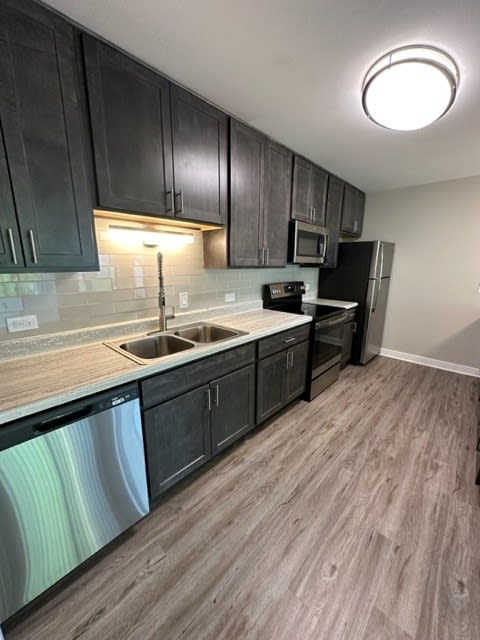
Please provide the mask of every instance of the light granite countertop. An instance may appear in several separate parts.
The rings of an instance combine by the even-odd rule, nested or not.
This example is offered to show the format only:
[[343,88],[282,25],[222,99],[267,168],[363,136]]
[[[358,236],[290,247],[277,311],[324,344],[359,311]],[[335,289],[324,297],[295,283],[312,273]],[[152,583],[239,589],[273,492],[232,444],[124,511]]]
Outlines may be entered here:
[[240,313],[209,318],[209,322],[219,324],[249,333],[220,343],[200,345],[192,349],[164,357],[151,364],[139,364],[99,342],[0,362],[1,375],[0,392],[0,425],[16,419],[129,382],[134,381],[219,352],[310,322],[309,316],[259,309]]

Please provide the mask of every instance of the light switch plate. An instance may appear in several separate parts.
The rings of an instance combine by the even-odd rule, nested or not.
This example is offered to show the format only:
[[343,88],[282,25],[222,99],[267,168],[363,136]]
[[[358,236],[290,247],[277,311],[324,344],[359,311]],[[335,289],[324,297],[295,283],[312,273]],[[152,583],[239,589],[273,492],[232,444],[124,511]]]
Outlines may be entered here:
[[228,302],[234,302],[236,297],[234,292],[230,292],[232,293],[226,293],[225,296],[225,301]]
[[12,333],[26,331],[36,329],[38,328],[38,322],[37,317],[34,313],[33,315],[28,315],[11,318],[6,318],[8,332]]
[[181,309],[188,308],[189,306],[189,296],[188,292],[181,292],[183,293],[179,293],[179,306]]

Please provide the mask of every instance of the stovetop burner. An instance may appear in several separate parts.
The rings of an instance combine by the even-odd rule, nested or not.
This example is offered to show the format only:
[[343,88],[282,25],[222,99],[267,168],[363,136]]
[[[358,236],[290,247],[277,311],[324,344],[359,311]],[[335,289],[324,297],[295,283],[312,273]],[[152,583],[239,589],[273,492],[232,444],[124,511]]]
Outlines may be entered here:
[[324,319],[342,313],[344,310],[340,308],[331,306],[312,303],[302,301],[302,296],[306,291],[304,282],[300,281],[292,281],[294,282],[276,283],[264,285],[263,296],[263,304],[264,308],[268,309],[312,316],[315,320]]

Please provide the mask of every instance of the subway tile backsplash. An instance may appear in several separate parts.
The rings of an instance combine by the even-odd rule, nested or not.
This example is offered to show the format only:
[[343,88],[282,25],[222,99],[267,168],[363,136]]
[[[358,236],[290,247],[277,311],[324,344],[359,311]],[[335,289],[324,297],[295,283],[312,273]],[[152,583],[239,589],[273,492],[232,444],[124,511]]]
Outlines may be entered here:
[[[167,307],[174,305],[179,313],[179,292],[189,292],[189,310],[232,304],[225,302],[225,293],[234,293],[236,302],[261,300],[262,284],[270,282],[299,279],[309,283],[312,291],[317,288],[318,269],[294,266],[272,269],[241,269],[219,270],[204,269],[202,236],[200,231],[192,231],[194,242],[180,248],[165,246],[153,248],[143,246],[140,233],[132,232],[127,235],[127,241],[120,242],[111,238],[108,231],[109,220],[102,217],[95,220],[100,263],[100,272],[29,274],[0,274],[0,339],[5,340],[64,331],[152,317],[158,314],[158,284],[156,262],[157,250],[161,250],[164,256],[164,269]],[[6,317],[37,314],[39,329],[29,332],[9,334],[6,327]]]

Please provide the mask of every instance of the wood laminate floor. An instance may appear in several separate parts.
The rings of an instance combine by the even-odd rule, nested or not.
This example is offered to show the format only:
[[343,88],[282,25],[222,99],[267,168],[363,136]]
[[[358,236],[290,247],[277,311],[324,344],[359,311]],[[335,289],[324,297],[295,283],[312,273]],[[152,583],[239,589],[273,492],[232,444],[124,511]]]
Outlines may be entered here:
[[448,640],[476,640],[480,639],[480,491],[474,484],[474,456],[480,380],[379,357],[363,368],[347,367],[339,381],[311,403],[298,403],[218,459],[192,481],[169,495],[118,547],[87,570],[77,580],[10,631],[6,640]]

